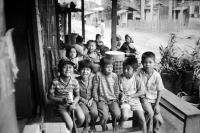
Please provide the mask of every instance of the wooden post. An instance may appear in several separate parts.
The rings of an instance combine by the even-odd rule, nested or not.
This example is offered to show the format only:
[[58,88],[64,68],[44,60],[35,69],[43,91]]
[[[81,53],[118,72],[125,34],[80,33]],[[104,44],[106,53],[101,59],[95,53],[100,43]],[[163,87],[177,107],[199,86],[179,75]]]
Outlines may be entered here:
[[72,45],[71,44],[71,11],[69,11],[68,14],[68,44]]
[[168,15],[168,19],[171,20],[172,18],[172,0],[169,0],[168,5],[169,3]]
[[144,20],[145,18],[144,8],[145,6],[145,0],[141,0],[141,20]]
[[85,39],[85,23],[84,10],[84,0],[81,0],[82,14],[82,34],[84,41]]
[[153,0],[151,0],[151,9],[150,7],[151,16],[150,20],[153,21]]
[[117,0],[112,0],[112,24],[111,31],[112,35],[111,33],[111,41],[112,39],[111,44],[112,42],[111,46],[111,49],[114,50],[116,49],[116,34],[117,30],[116,32],[117,24]]

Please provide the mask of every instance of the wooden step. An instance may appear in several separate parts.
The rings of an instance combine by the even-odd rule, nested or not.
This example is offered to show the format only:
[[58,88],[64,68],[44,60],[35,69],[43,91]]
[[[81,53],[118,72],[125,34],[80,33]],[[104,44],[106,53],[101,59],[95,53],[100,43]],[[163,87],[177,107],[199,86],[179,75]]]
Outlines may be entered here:
[[[65,123],[61,123],[55,122],[57,123],[44,123],[44,133],[69,133],[69,132],[66,128]],[[140,131],[138,131],[138,128],[127,128],[123,129],[120,129],[115,132],[114,132],[111,130],[105,132],[99,131],[93,132],[96,133],[129,133],[127,132],[136,133],[143,133]],[[78,132],[81,133],[83,128],[78,128]]]

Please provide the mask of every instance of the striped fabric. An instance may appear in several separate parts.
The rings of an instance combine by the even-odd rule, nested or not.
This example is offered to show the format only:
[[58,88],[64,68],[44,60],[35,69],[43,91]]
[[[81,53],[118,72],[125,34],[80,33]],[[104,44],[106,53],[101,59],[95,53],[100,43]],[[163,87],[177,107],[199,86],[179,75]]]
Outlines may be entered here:
[[94,75],[93,84],[93,96],[95,101],[97,101],[101,100],[107,102],[110,100],[114,100],[118,99],[119,94],[119,90],[118,77],[115,73],[111,73],[111,75],[107,76],[106,76],[101,72],[97,72],[95,76]]
[[52,82],[52,83],[49,89],[49,93],[50,93],[57,97],[66,97],[68,94],[68,92],[78,92],[79,90],[79,84],[77,80],[72,77],[71,78],[68,84],[63,81],[62,78],[58,77],[60,78],[55,78]]

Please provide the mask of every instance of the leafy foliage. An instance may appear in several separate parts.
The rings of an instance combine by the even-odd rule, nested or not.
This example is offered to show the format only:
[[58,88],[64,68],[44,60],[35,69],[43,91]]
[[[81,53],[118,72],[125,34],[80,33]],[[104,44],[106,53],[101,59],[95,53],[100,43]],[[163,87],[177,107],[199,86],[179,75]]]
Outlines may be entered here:
[[179,75],[182,68],[181,67],[180,60],[176,57],[174,56],[176,52],[176,48],[174,44],[177,42],[175,40],[176,36],[177,35],[172,33],[168,41],[168,45],[166,47],[160,46],[159,49],[161,56],[161,63],[160,61],[161,66],[159,71],[162,73],[169,73]]

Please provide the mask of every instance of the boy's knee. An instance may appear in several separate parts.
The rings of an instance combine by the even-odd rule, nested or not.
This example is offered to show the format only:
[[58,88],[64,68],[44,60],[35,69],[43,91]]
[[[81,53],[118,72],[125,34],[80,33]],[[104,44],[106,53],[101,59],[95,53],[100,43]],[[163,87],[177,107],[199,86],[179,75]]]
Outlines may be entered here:
[[120,117],[121,113],[122,112],[116,110],[116,111],[112,113],[114,114],[112,114],[114,118],[118,118],[117,119]]
[[98,111],[92,110],[90,113],[90,114],[92,117],[97,118],[98,116]]
[[151,118],[155,117],[154,116],[154,114],[153,110],[147,110],[149,111],[145,111],[145,115],[146,115]]
[[103,113],[100,117],[102,118],[100,119],[107,120],[108,120],[109,116],[106,112],[104,115]]
[[121,118],[122,118],[123,121],[127,121],[129,117],[127,114],[122,114]]

